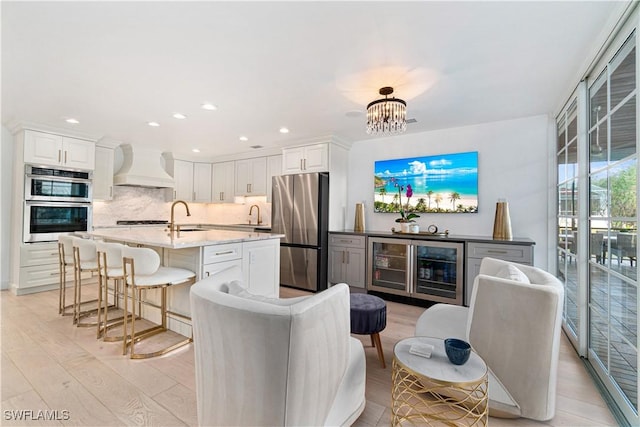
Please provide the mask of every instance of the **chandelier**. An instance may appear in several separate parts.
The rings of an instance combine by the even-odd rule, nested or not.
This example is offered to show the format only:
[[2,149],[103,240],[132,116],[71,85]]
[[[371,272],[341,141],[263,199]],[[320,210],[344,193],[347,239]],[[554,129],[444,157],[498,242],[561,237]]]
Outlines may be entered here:
[[380,95],[385,95],[384,99],[375,100],[367,105],[367,134],[377,135],[378,134],[392,134],[401,133],[406,130],[406,101],[395,98],[388,98],[393,92],[393,87],[384,87],[379,90]]

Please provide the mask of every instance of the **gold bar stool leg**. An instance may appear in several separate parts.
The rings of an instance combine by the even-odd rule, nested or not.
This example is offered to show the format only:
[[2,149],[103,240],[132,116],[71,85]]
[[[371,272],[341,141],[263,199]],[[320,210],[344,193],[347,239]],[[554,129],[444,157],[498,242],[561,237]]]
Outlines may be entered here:
[[82,302],[82,272],[98,272],[97,255],[95,242],[91,240],[79,238],[74,238],[73,242],[74,258],[75,281],[74,304],[74,322],[77,327],[88,327],[97,326],[98,322],[81,322],[81,318],[97,313],[98,307],[88,310],[83,311],[81,305],[89,303],[97,303],[99,298]]
[[67,278],[66,276],[67,272],[67,266],[73,267],[73,245],[72,245],[74,237],[69,235],[61,235],[58,240],[59,275],[59,314],[63,316],[73,315],[73,313],[66,310],[73,310],[74,304],[66,305]]
[[[125,286],[131,287],[131,302],[132,306],[131,327],[131,335],[126,337],[126,328],[124,329],[126,338],[123,347],[123,354],[126,354],[127,346],[130,346],[130,358],[135,359],[141,359],[159,356],[192,342],[192,336],[156,351],[144,353],[136,353],[136,343],[157,334],[167,331],[167,317],[170,315],[190,321],[190,317],[167,311],[167,290],[169,286],[176,284],[184,284],[193,283],[195,276],[193,272],[184,269],[167,267],[161,267],[159,255],[150,248],[135,248],[126,246],[123,250],[123,268],[125,280]],[[142,304],[160,309],[161,318],[160,323],[142,330],[136,330],[136,318],[142,318]],[[148,289],[160,289],[160,300],[159,305],[149,300],[147,293]],[[125,306],[129,304],[125,297]],[[125,308],[125,316],[129,313]]]

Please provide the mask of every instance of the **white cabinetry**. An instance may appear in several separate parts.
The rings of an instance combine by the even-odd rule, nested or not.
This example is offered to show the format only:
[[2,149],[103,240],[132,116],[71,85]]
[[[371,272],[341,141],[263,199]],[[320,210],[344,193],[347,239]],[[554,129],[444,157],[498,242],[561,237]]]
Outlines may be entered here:
[[240,196],[258,196],[266,194],[266,184],[267,164],[265,156],[264,157],[238,160],[235,163],[235,195]]
[[467,242],[466,247],[466,281],[464,302],[467,307],[469,305],[474,284],[475,278],[479,273],[481,261],[485,257],[495,258],[527,265],[533,265],[533,242],[526,244],[519,244],[479,242]]
[[235,170],[235,165],[233,161],[227,161],[229,162],[214,163],[212,166],[212,188],[213,186],[212,202],[229,203],[233,202],[234,194]]
[[242,268],[244,281],[247,285],[249,292],[259,295],[276,298],[279,296],[279,280],[280,256],[279,239],[269,239],[243,243],[243,251],[244,255]]
[[242,243],[229,243],[231,244],[226,244],[207,246],[203,248],[202,277],[203,279],[214,273],[232,266],[242,267]]
[[[47,242],[45,243],[37,243],[25,244],[20,247],[20,264],[19,281],[13,285],[17,286],[15,290],[18,295],[52,289],[58,286],[59,282],[59,263],[57,242]],[[68,288],[73,286],[73,268],[67,268],[66,280]],[[91,273],[82,273],[83,280],[91,277]]]
[[366,282],[366,237],[346,234],[333,234],[329,233],[329,281],[331,284],[344,283],[354,287],[365,288]]
[[321,172],[329,171],[329,143],[319,143],[315,144],[283,149],[283,173],[286,174],[300,173]]
[[27,163],[51,166],[60,166],[74,169],[89,170],[93,170],[95,166],[95,145],[93,142],[80,139],[30,130],[26,130],[24,137],[24,162]]
[[193,201],[196,202],[206,203],[211,202],[212,190],[212,165],[209,163],[194,163],[193,170]]
[[113,196],[114,163],[114,149],[109,147],[95,146],[95,158],[96,156],[95,168],[93,176],[93,200],[112,200]]
[[271,204],[272,198],[272,179],[274,176],[278,176],[282,175],[282,155],[276,155],[267,157],[267,171],[266,190],[267,202]]
[[203,248],[202,268],[201,277],[205,278],[217,272],[232,266],[239,266],[243,273],[243,283],[252,294],[278,298],[279,292],[279,277],[280,251],[278,238],[263,240],[207,246]]
[[193,163],[188,161],[178,160],[173,160],[173,173],[174,183],[173,200],[180,200],[193,201]]

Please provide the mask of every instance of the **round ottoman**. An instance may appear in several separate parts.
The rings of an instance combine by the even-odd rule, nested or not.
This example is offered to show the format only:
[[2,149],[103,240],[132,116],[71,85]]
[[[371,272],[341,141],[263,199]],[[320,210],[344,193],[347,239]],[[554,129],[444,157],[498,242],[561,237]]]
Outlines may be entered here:
[[350,296],[350,314],[351,334],[370,335],[371,337],[372,346],[377,347],[378,356],[383,368],[386,367],[379,334],[386,326],[386,304],[384,300],[376,296],[362,293],[352,293]]

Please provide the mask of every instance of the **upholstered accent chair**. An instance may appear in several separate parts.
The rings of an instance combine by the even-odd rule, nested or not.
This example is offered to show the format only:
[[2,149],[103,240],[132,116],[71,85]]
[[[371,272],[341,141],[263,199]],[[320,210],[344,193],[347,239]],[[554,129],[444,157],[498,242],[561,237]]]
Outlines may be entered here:
[[314,295],[288,299],[272,299],[250,294],[243,288],[241,270],[235,266],[216,273],[194,284],[190,293],[195,352],[196,390],[199,425],[268,426],[291,426],[350,425],[359,417],[365,407],[365,356],[361,342],[350,336],[350,319],[349,290],[347,284],[339,284]]
[[555,413],[557,373],[564,289],[560,281],[549,273],[538,268],[485,257],[481,264],[479,275],[475,278],[470,307],[437,304],[427,309],[416,322],[416,336],[455,337],[469,341],[476,352],[483,358],[489,369],[489,403],[490,415],[509,418],[523,417],[542,421],[552,419]]

